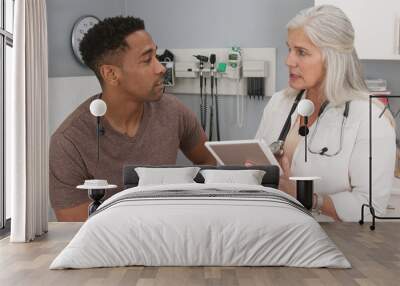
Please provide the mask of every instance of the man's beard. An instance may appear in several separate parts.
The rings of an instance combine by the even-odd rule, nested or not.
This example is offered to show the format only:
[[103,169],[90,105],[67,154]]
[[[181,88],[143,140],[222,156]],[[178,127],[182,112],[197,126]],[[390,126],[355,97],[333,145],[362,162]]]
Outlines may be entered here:
[[165,85],[160,93],[153,92],[151,98],[150,96],[148,101],[152,102],[156,102],[161,100],[164,94],[165,90]]

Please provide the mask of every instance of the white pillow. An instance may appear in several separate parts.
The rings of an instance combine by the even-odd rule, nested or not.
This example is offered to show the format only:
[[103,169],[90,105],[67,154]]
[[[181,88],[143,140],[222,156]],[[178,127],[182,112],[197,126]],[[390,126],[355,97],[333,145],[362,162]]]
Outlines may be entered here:
[[231,183],[242,184],[257,185],[261,185],[262,179],[266,172],[262,170],[251,170],[253,169],[245,170],[224,170],[206,169],[201,171],[200,172],[205,179],[205,183]]
[[138,167],[134,169],[138,175],[139,179],[138,186],[158,185],[171,184],[175,184],[194,183],[194,179],[200,169],[199,167],[164,168],[154,168]]

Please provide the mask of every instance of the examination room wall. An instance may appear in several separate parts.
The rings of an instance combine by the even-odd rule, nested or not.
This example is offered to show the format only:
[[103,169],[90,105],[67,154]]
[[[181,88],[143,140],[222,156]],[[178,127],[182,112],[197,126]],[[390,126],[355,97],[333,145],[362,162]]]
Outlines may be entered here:
[[[116,1],[102,0],[47,0],[49,53],[49,73],[50,83],[49,106],[50,134],[54,131],[62,121],[84,98],[77,96],[76,91],[85,89],[86,82],[91,80],[92,72],[78,63],[73,56],[70,42],[71,32],[74,23],[80,16],[90,14],[101,18],[119,15],[132,15],[140,17],[145,20],[146,27],[159,47],[164,48],[227,48],[236,45],[246,48],[267,47],[275,47],[277,51],[276,90],[286,87],[288,78],[287,69],[284,63],[287,52],[286,41],[286,24],[299,10],[314,5],[314,0],[249,0],[245,1],[219,0],[204,0],[200,1],[190,0],[175,0],[163,1],[149,0],[145,1],[133,0],[120,0]],[[236,124],[235,96],[223,96],[220,102],[220,121],[222,140],[254,138],[267,98],[262,101],[251,99],[246,99],[245,108],[244,128],[239,128]],[[388,86],[394,94],[400,94],[400,61],[363,61],[365,76],[384,78],[388,80]],[[67,97],[51,93],[60,81],[73,77],[80,77],[79,84],[73,87]],[[179,95],[180,99],[198,115],[200,101],[199,96],[191,95]],[[93,94],[85,94],[86,98]]]
[[[300,9],[313,5],[313,1],[307,0],[295,1],[283,0],[257,0],[241,1],[221,0],[217,1],[211,0],[198,1],[192,0],[183,1],[179,0],[160,1],[150,0],[145,1],[131,0],[108,1],[104,0],[69,0],[47,0],[49,41],[49,73],[50,81],[55,78],[74,77],[81,77],[93,75],[91,71],[79,64],[73,56],[70,43],[71,30],[76,19],[85,14],[92,14],[102,18],[122,14],[134,15],[143,18],[147,29],[158,46],[162,48],[228,48],[235,44],[244,47],[277,47],[277,89],[281,89],[286,85],[287,77],[287,71],[284,65],[284,58],[287,50],[285,42],[285,24]],[[267,99],[261,101],[252,99],[246,101],[244,128],[239,128],[236,124],[236,101],[235,96],[223,96],[220,102],[220,117],[221,135],[223,139],[242,139],[254,137]],[[49,107],[50,133],[54,131],[71,110],[83,99],[72,93],[65,97],[49,94]],[[184,96],[180,95],[180,99],[195,112],[198,113],[200,102],[199,96],[191,95]],[[83,89],[85,80],[81,80]]]

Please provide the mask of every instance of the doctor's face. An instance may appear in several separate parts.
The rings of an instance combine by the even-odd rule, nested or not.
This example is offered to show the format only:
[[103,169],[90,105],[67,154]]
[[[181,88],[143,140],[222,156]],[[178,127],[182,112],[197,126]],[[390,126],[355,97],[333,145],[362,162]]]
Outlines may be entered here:
[[163,79],[165,72],[165,67],[160,63],[156,57],[156,50],[157,48],[150,36],[146,31],[143,30],[137,31],[127,36],[126,41],[129,46],[122,56],[119,75],[119,84],[122,91],[138,101],[157,101],[162,97],[164,85],[163,84]]
[[297,90],[308,89],[306,90],[314,89],[319,90],[324,79],[325,73],[324,61],[320,49],[312,43],[301,27],[297,29],[290,29],[288,32],[288,38],[287,42],[288,48],[288,55],[286,59],[286,64],[289,69],[289,86]]

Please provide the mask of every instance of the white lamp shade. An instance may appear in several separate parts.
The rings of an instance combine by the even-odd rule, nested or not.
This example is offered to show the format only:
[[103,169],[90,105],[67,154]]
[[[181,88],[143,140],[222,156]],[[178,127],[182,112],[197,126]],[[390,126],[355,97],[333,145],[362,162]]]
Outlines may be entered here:
[[314,105],[312,101],[307,99],[302,99],[299,103],[297,109],[298,114],[302,116],[309,116],[313,114],[314,110]]
[[106,113],[107,109],[107,105],[106,104],[103,100],[99,99],[96,99],[92,101],[90,105],[90,111],[92,115],[97,116],[97,117],[102,116]]

